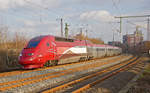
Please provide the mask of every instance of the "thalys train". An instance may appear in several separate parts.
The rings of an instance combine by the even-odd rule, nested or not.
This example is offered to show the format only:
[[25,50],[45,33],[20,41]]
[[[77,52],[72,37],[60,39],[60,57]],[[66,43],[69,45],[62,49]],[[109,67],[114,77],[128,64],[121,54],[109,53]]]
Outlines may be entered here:
[[67,38],[59,37],[50,35],[47,35],[43,36],[39,36],[32,39],[31,39],[25,47],[20,54],[19,58],[19,62],[23,67],[24,69],[28,69],[39,68],[45,66],[49,66],[56,65],[60,63],[66,62],[81,61],[86,60],[103,57],[106,56],[112,56],[121,54],[122,50],[121,48],[113,46],[101,44],[92,44],[90,41],[84,40],[71,39]]

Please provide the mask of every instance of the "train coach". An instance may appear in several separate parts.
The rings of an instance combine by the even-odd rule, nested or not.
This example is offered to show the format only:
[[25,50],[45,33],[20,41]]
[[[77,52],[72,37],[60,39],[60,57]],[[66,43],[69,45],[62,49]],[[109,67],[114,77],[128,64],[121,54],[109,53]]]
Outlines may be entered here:
[[53,36],[51,35],[46,35],[44,36],[39,36],[32,39],[31,39],[25,47],[20,54],[19,58],[19,62],[23,67],[25,69],[39,68],[45,66],[49,66],[56,65],[60,63],[71,62],[79,61],[92,59],[94,58],[98,58],[106,56],[112,56],[121,54],[122,51],[121,48],[113,46],[107,45],[103,45],[93,44],[90,42],[86,40],[79,40],[66,38]]

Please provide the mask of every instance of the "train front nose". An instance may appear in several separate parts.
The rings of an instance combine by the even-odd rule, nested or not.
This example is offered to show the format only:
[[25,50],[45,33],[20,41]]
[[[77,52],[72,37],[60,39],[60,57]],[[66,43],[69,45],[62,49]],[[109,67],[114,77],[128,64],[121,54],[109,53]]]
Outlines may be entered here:
[[24,49],[20,54],[19,58],[19,62],[21,65],[26,64],[32,64],[30,63],[34,64],[36,57],[37,54],[35,50],[33,49]]
[[33,67],[33,68],[37,67],[38,64],[40,66],[41,65],[40,61],[41,62],[37,55],[40,53],[40,47],[43,45],[40,44],[42,39],[44,38],[40,36],[38,37],[36,37],[30,40],[27,45],[23,50],[19,58],[19,63],[25,67],[29,67],[29,68]]
[[23,53],[25,54],[21,54],[19,57],[19,63],[22,65],[29,64],[33,64],[33,63],[35,60],[34,54],[32,53]]
[[20,56],[19,59],[19,65],[20,63],[23,67],[23,69],[28,69],[37,68],[41,67],[41,63],[38,61],[37,56],[36,58],[33,54],[32,56]]

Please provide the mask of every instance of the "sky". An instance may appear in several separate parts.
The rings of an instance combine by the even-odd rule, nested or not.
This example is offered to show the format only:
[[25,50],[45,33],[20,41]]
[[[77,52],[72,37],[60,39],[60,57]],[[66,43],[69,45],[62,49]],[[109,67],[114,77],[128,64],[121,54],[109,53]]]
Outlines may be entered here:
[[[0,24],[9,28],[9,33],[11,37],[16,31],[25,35],[29,38],[32,38],[36,36],[42,35],[46,35],[50,34],[51,35],[60,36],[60,19],[63,18],[63,23],[68,23],[69,25],[69,35],[72,36],[79,33],[80,32],[80,28],[83,28],[83,32],[88,31],[88,36],[94,38],[100,38],[105,42],[112,41],[113,36],[113,32],[114,30],[115,41],[119,41],[121,37],[121,34],[117,32],[119,32],[119,19],[113,18],[116,16],[121,16],[150,15],[150,0],[0,0]],[[129,18],[127,19],[123,19],[122,28],[122,35],[129,34],[133,33],[134,32],[137,25],[141,27],[138,28],[143,32],[144,38],[145,41],[146,39],[147,18]]]

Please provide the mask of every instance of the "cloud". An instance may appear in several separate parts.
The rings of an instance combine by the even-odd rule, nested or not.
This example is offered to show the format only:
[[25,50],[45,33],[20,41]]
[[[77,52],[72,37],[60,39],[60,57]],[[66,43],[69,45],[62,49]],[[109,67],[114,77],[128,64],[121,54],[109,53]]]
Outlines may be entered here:
[[[111,27],[109,23],[107,22],[112,21],[117,21],[118,23],[119,19],[114,20],[113,14],[114,15],[118,15],[118,9],[117,9],[113,6],[113,2],[109,0],[0,0],[0,10],[5,10],[6,14],[1,14],[4,16],[6,15],[7,23],[12,27],[16,27],[15,31],[22,31],[27,33],[27,35],[31,35],[35,36],[36,35],[47,34],[60,35],[60,22],[55,20],[55,19],[59,17],[63,17],[64,19],[64,23],[66,22],[70,24],[71,24],[70,29],[72,28],[74,31],[74,33],[81,31],[77,28],[82,24],[88,24],[89,26],[87,27],[89,31],[90,36],[98,37],[102,37],[105,41],[111,40],[112,34],[111,30],[114,28],[119,29],[119,25],[117,22],[115,26],[114,26],[113,22]],[[149,8],[149,0],[114,0],[116,4],[120,10],[122,9],[121,13],[125,13],[127,15],[136,15],[136,14],[140,15],[144,14],[148,14],[150,13]],[[123,31],[125,31],[125,25],[123,24]],[[14,13],[15,17],[10,17],[12,13],[12,16]],[[46,8],[50,10],[48,12],[46,9],[41,8]],[[128,29],[132,32],[133,29]],[[142,9],[142,12],[139,10],[140,9]],[[123,23],[124,23],[125,19],[124,18]],[[140,8],[143,6],[144,8]],[[137,9],[139,11],[135,11]],[[8,18],[7,16],[8,14],[9,16]],[[91,26],[91,28],[88,27]],[[102,9],[104,10],[99,10]],[[24,20],[19,20],[22,19]]]
[[29,20],[24,20],[24,25],[32,27],[36,25],[37,24],[33,21]]
[[7,9],[9,6],[10,5],[10,1],[6,0],[0,0],[0,9]]
[[80,15],[80,19],[83,20],[88,20],[99,21],[106,22],[114,20],[113,19],[113,17],[108,11],[102,10],[98,11],[93,11],[85,12]]
[[29,6],[34,6],[34,5],[38,7],[39,6],[47,8],[54,8],[59,6],[60,4],[60,0],[0,0],[0,8],[1,10],[5,10],[10,8],[25,7],[31,5]]
[[59,23],[55,20],[50,20],[46,19],[40,20],[32,19],[30,20],[26,18],[22,19],[17,19],[16,18],[17,22],[21,22],[25,27],[37,27],[48,26],[46,27],[50,26],[50,25],[55,27],[59,25]]
[[[80,4],[88,4],[92,5],[90,4],[99,5],[103,5],[108,3],[109,2],[111,1],[109,0],[71,0],[73,3]],[[69,1],[70,1],[70,0],[69,0]]]
[[17,6],[21,6],[25,5],[25,4],[24,0],[0,0],[0,9],[6,9],[11,8]]
[[21,31],[25,31],[28,32],[28,35],[31,36],[46,35],[50,34],[53,35],[60,35],[60,30],[59,32],[60,28],[59,26],[60,26],[58,22],[56,21],[49,21],[47,20],[43,21],[39,22],[41,21],[31,20],[25,20],[23,21],[24,25],[24,29],[23,27],[24,30]]

